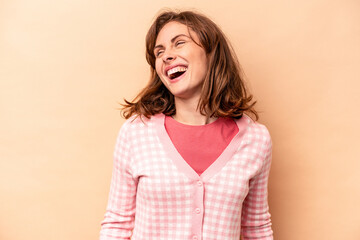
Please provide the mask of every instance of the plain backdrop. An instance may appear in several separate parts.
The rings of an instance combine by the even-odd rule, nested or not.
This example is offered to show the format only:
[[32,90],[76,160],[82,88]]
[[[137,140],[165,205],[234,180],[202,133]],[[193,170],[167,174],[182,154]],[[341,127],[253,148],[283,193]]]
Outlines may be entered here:
[[360,2],[356,0],[270,1],[212,1],[206,0],[190,1],[124,1],[118,0],[94,1],[2,0],[0,4],[0,240],[54,240],[97,239],[107,203],[116,135],[124,121],[117,110],[124,97],[131,100],[149,79],[149,68],[145,59],[145,35],[155,16],[162,9],[167,8],[198,11],[207,15],[217,23],[229,38],[238,56],[249,87],[256,99],[261,122],[267,126],[273,138],[273,160],[269,184],[269,201],[275,240],[331,239],[360,240],[360,129],[359,124],[360,108]]

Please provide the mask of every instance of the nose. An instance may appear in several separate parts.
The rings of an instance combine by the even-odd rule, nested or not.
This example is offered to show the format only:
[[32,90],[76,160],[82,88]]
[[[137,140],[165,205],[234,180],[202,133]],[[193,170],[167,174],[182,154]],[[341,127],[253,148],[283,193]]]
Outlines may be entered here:
[[164,52],[163,57],[162,57],[164,62],[170,62],[175,59],[176,59],[176,55],[175,54],[174,55],[172,51],[168,50]]

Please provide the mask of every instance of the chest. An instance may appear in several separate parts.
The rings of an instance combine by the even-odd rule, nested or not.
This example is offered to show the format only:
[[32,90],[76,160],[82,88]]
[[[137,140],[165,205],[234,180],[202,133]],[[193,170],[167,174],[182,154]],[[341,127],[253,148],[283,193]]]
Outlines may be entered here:
[[221,201],[241,203],[248,193],[250,179],[256,175],[261,166],[261,160],[259,155],[256,151],[252,151],[252,146],[244,141],[228,159],[220,164],[216,161],[202,175],[193,174],[190,166],[179,156],[175,156],[169,152],[159,139],[153,138],[151,144],[143,145],[139,145],[133,152],[133,170],[134,168],[133,177],[138,181],[137,194],[138,198],[156,207],[160,204],[178,202],[182,204],[191,203],[191,199],[201,191],[204,198],[212,199],[221,197]]

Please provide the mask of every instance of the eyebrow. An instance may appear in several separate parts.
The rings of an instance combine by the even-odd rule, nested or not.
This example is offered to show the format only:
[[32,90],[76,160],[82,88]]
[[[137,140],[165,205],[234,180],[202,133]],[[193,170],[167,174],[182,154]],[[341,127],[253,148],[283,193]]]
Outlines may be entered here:
[[[172,44],[177,38],[181,36],[186,36],[184,37],[190,38],[190,37],[184,34],[179,34],[177,35],[171,39]],[[160,48],[164,46],[160,44],[161,45],[156,45],[153,50],[154,51],[158,48]]]

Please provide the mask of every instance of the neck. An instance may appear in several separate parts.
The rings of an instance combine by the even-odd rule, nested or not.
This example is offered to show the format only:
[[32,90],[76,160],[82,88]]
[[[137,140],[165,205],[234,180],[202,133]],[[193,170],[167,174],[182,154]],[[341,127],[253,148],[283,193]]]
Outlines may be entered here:
[[203,125],[208,124],[213,122],[218,118],[206,116],[201,114],[199,110],[198,111],[197,106],[199,99],[193,98],[195,99],[187,99],[175,98],[175,102],[176,112],[177,113],[172,116],[178,122],[190,125]]

